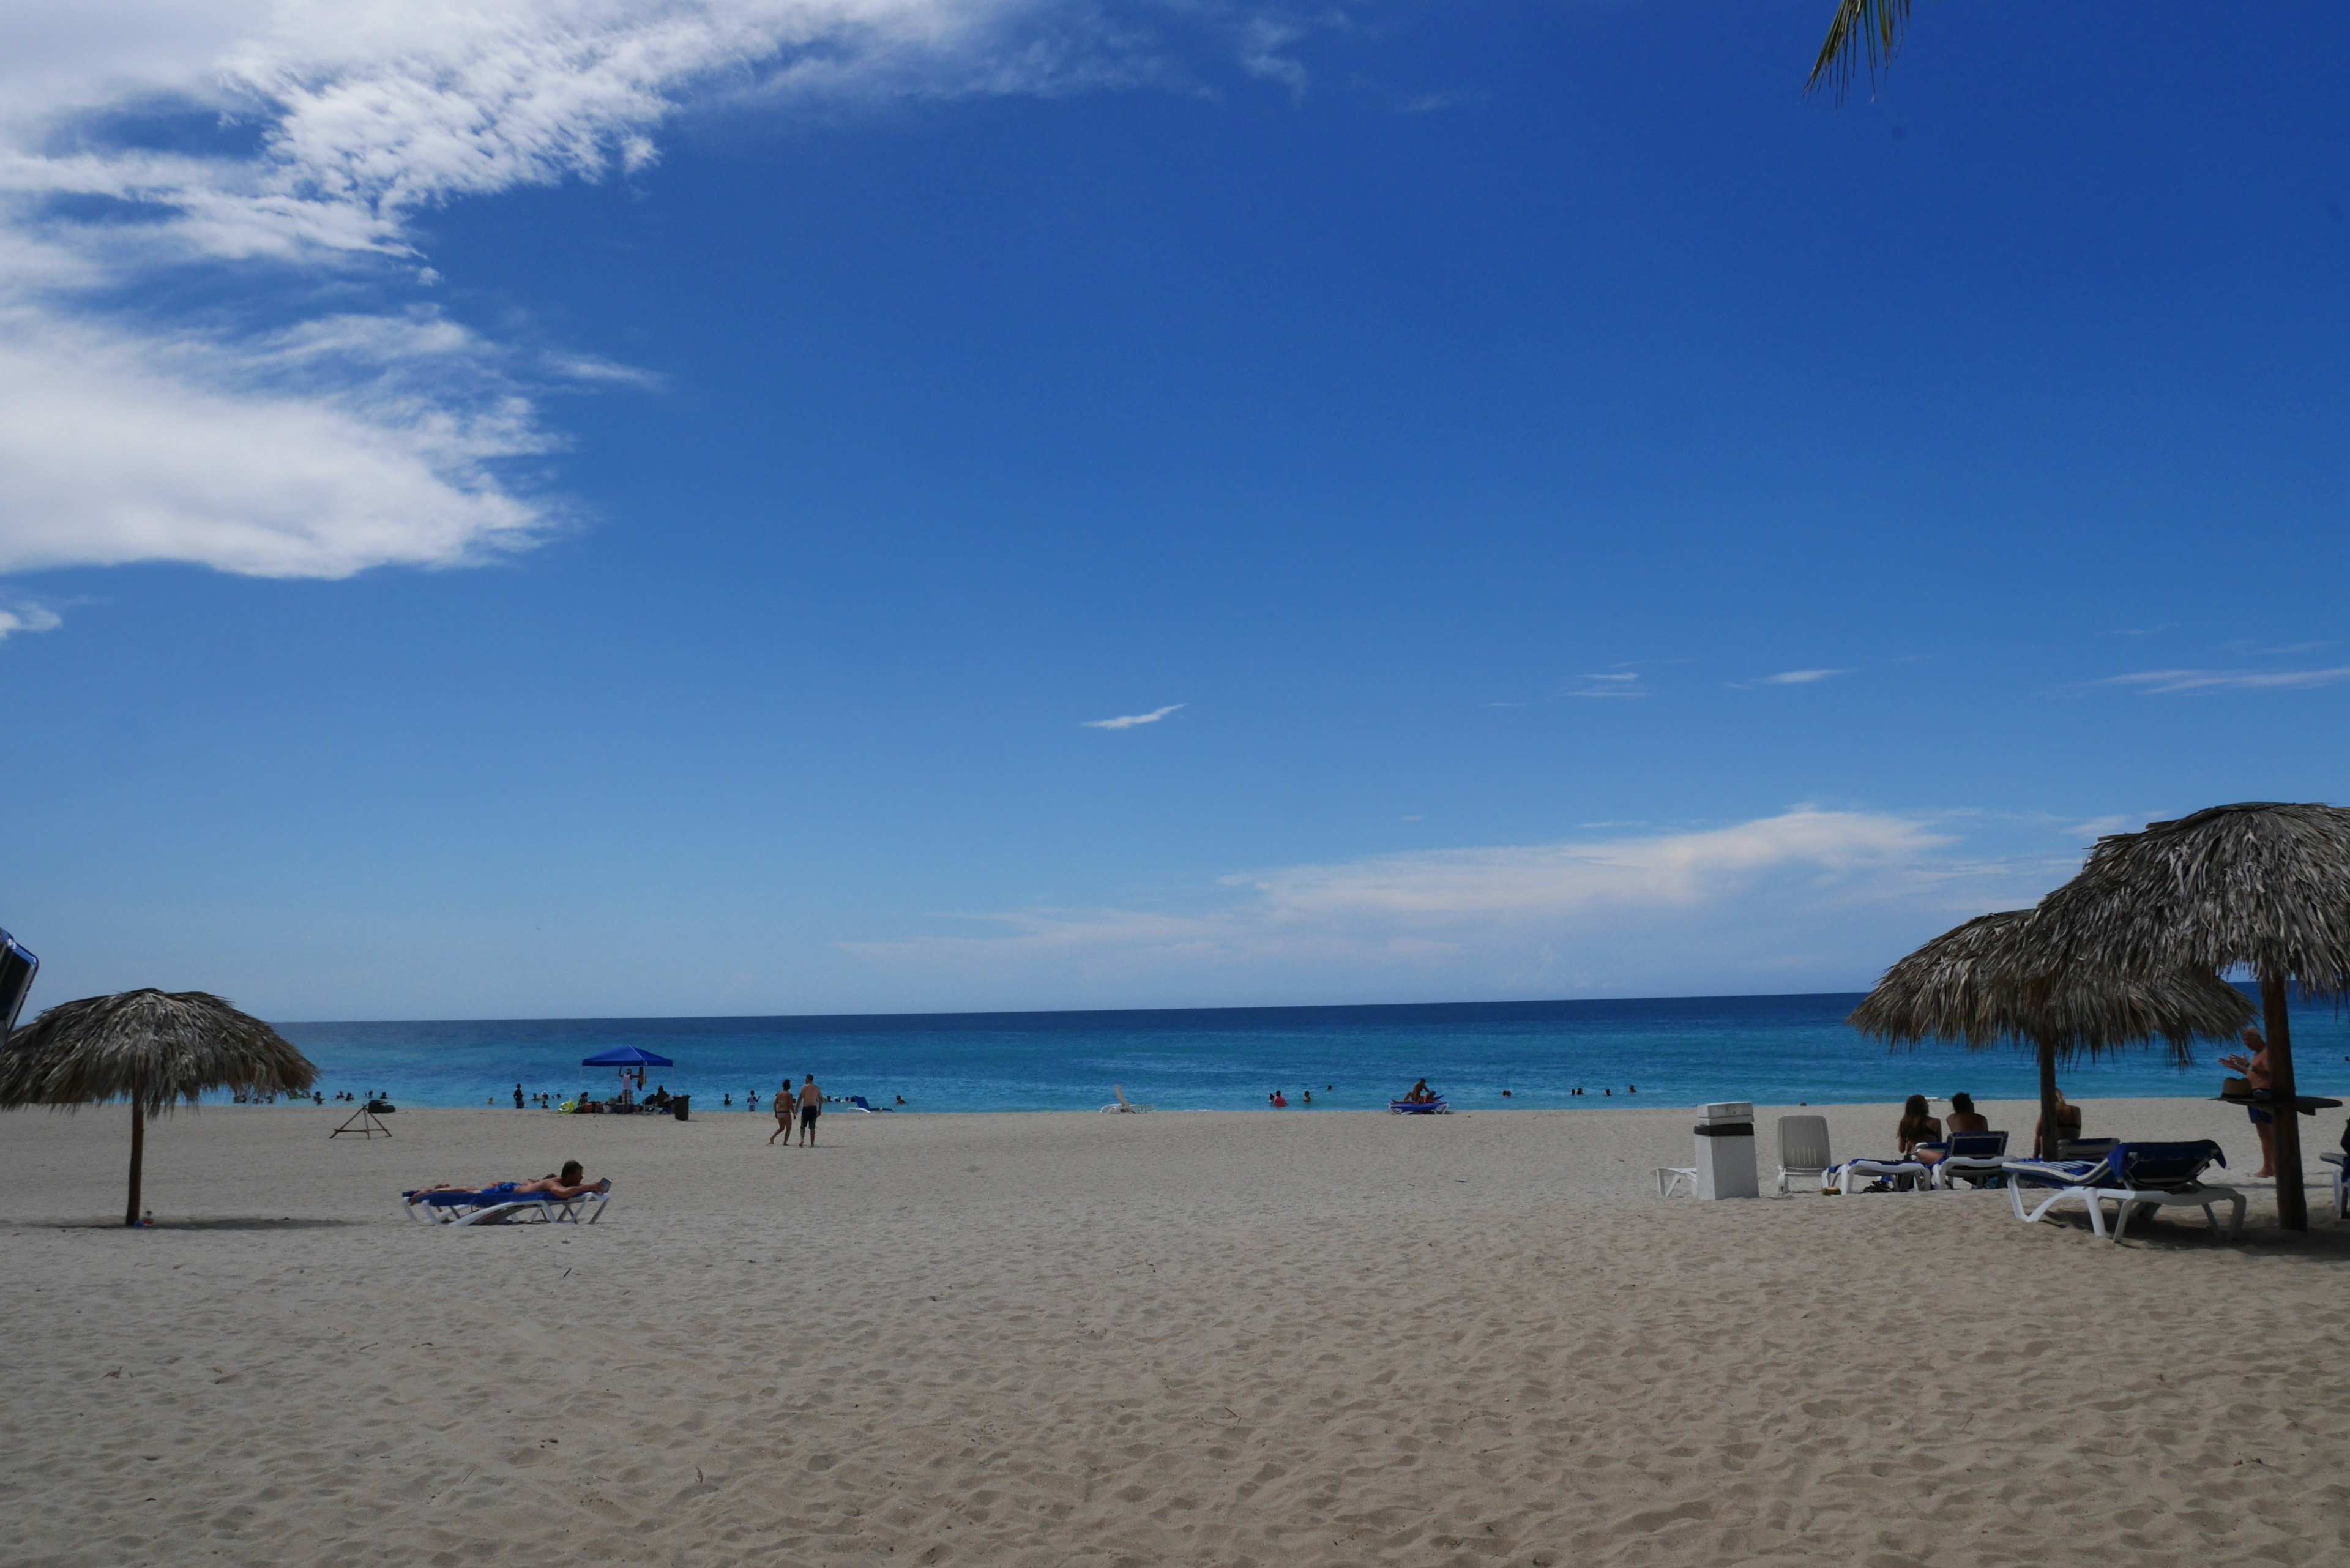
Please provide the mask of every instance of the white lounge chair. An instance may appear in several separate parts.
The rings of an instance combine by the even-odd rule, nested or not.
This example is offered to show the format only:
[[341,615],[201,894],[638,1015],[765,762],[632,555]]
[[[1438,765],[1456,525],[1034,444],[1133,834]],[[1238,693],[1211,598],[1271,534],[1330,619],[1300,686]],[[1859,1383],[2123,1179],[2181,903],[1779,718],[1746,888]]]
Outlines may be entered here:
[[512,1183],[472,1192],[403,1192],[404,1210],[410,1218],[424,1223],[449,1226],[467,1226],[516,1223],[597,1223],[608,1201],[608,1193],[586,1191],[567,1199],[543,1193],[517,1195],[509,1190]]
[[2337,1220],[2350,1218],[2350,1154],[2336,1152],[2320,1154],[2321,1160],[2333,1168],[2332,1181]]
[[1685,1187],[1691,1195],[1695,1196],[1697,1168],[1655,1168],[1654,1173],[1660,1198],[1671,1197],[1676,1189]]
[[1880,1179],[1896,1182],[1906,1179],[1910,1182],[1912,1190],[1931,1191],[1934,1188],[1933,1168],[1921,1161],[1898,1158],[1860,1158],[1830,1168],[1822,1176],[1823,1190],[1833,1185],[1840,1194],[1850,1195],[1854,1190],[1856,1179]]
[[[2246,1204],[2243,1195],[2232,1187],[2201,1184],[2200,1174],[2212,1164],[2226,1164],[2219,1144],[2209,1140],[2181,1143],[2117,1143],[2106,1156],[2093,1160],[2049,1161],[2012,1159],[2004,1164],[2012,1206],[2019,1220],[2035,1223],[2058,1204],[2069,1200],[2084,1204],[2096,1237],[2119,1241],[2133,1214],[2172,1206],[2200,1208],[2214,1235],[2223,1234],[2215,1209],[2223,1203],[2232,1206],[2231,1219],[2224,1233],[2229,1241],[2240,1236]],[[2036,1193],[2054,1189],[2028,1213],[2023,1194],[2028,1187]],[[2102,1207],[2108,1200],[2117,1205],[2116,1223],[2108,1235]]]
[[1819,1115],[1783,1116],[1778,1122],[1780,1158],[1777,1183],[1781,1196],[1788,1195],[1791,1177],[1816,1184],[1833,1164],[1826,1119]]
[[1128,1100],[1121,1087],[1114,1085],[1112,1089],[1117,1103],[1099,1108],[1105,1113],[1147,1113],[1155,1109],[1154,1106],[1135,1104]]

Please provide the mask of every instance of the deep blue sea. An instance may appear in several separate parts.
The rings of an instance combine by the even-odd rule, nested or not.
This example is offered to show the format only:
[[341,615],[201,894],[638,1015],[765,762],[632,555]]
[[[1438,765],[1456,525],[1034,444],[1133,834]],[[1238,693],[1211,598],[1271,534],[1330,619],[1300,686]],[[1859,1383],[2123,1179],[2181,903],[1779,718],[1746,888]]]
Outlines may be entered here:
[[[1276,1088],[1296,1107],[1308,1089],[1317,1108],[1379,1109],[1423,1075],[1459,1109],[1587,1107],[1744,1099],[1775,1104],[1890,1102],[1910,1093],[2025,1098],[2037,1094],[2033,1058],[2018,1049],[1970,1052],[1950,1044],[1897,1051],[1861,1037],[1843,1023],[1859,993],[1653,1000],[1014,1013],[279,1024],[320,1067],[324,1091],[384,1092],[400,1105],[508,1105],[517,1082],[529,1094],[609,1093],[613,1071],[581,1066],[582,1058],[630,1044],[674,1060],[647,1080],[692,1096],[695,1115],[717,1113],[757,1089],[764,1103],[781,1081],[812,1072],[826,1093],[926,1112],[1098,1109],[1120,1085],[1130,1099],[1167,1109],[1263,1109]],[[2066,1067],[2060,1078],[2071,1096],[2213,1095],[2224,1075],[2210,1045],[2183,1069],[2158,1049]],[[2350,1085],[2350,1027],[2327,1005],[2294,1009],[2295,1059],[2303,1093],[2340,1096]]]

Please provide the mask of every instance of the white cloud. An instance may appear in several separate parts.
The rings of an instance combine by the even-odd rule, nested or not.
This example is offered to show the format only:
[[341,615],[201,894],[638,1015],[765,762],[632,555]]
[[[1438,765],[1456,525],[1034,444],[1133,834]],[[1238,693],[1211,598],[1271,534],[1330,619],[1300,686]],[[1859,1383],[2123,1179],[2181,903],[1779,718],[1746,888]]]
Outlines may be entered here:
[[1648,693],[1638,672],[1621,670],[1577,677],[1577,682],[1563,690],[1560,695],[1572,698],[1628,699],[1645,698]]
[[1176,703],[1160,708],[1147,713],[1120,716],[1104,720],[1082,722],[1082,727],[1113,731],[1121,731],[1160,722],[1187,704]]
[[61,624],[61,618],[53,611],[38,605],[20,604],[11,608],[0,608],[0,642],[17,632],[41,632],[50,630]]
[[2138,671],[2094,681],[2092,685],[2133,688],[2147,694],[2172,694],[2232,690],[2290,690],[2328,686],[2350,680],[2350,666],[2324,669],[2292,670],[2169,670]]
[[911,982],[951,982],[954,996],[1000,987],[1002,995],[1251,997],[1363,994],[1366,985],[1399,995],[1631,994],[1862,986],[1902,951],[1974,912],[2028,901],[2074,868],[2069,853],[2024,860],[1963,856],[1948,830],[1926,820],[1886,814],[1801,808],[1731,826],[1548,844],[1398,853],[1230,877],[1188,909],[1037,909],[968,917],[979,932],[840,945],[845,950]]
[[[236,572],[334,576],[381,564],[462,565],[531,541],[551,519],[510,471],[510,460],[548,450],[527,377],[454,325],[400,306],[433,281],[411,222],[456,199],[644,169],[658,160],[657,138],[680,113],[718,101],[854,103],[911,97],[1056,91],[1148,78],[1147,39],[1062,0],[86,0],[0,7],[0,319],[8,345],[0,383],[0,568],[183,560]],[[391,296],[390,306],[303,325],[152,317],[163,279],[206,297],[297,303],[316,285]],[[1242,17],[1219,20],[1247,69],[1300,86],[1284,47],[1296,30]],[[614,368],[546,361],[536,371],[577,380],[625,379]]]
[[[21,311],[0,317],[0,572],[60,566],[179,559],[259,576],[339,577],[372,566],[458,564],[532,538],[548,521],[544,509],[510,493],[495,477],[496,463],[549,445],[522,397],[490,385],[460,400],[459,380],[482,381],[481,347],[430,320],[415,323],[415,342],[319,348],[297,337],[255,340],[231,350],[199,337],[147,337]],[[419,390],[386,350],[431,359],[432,386]],[[324,386],[303,371],[302,359],[331,353]],[[375,320],[365,330],[388,337],[400,324]]]
[[1797,685],[1815,683],[1839,675],[1856,672],[1851,669],[1804,669],[1783,671],[1761,678],[1759,684],[1771,685]]

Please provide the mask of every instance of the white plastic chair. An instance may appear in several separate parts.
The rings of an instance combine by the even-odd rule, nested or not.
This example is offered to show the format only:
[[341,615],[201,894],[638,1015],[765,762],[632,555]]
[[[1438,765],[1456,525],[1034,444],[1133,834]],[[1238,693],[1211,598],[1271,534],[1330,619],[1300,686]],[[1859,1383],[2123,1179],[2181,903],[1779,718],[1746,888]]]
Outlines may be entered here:
[[1833,1163],[1825,1116],[1808,1115],[1783,1116],[1778,1122],[1780,1164],[1777,1175],[1778,1193],[1788,1196],[1790,1178],[1801,1177],[1816,1185]]

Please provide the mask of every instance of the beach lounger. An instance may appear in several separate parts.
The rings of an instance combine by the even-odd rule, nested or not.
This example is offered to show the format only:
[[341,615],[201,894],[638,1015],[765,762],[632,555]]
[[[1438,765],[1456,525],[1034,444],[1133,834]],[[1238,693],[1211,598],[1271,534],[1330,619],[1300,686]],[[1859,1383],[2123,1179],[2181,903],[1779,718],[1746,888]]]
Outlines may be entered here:
[[1907,1179],[1914,1190],[1931,1190],[1933,1187],[1932,1168],[1923,1162],[1896,1157],[1888,1158],[1856,1158],[1830,1168],[1822,1175],[1823,1191],[1833,1186],[1841,1195],[1852,1194],[1856,1178],[1878,1178],[1893,1184]]
[[1149,1105],[1138,1105],[1128,1101],[1120,1086],[1113,1085],[1113,1089],[1116,1104],[1100,1107],[1103,1112],[1133,1113],[1139,1114],[1152,1111],[1155,1107]]
[[1948,1191],[1956,1179],[1966,1179],[1981,1187],[1994,1179],[2002,1180],[2008,1132],[1953,1133],[1947,1137],[1947,1155],[1932,1168],[1938,1187]]
[[[2120,1240],[2132,1215],[2164,1207],[2199,1207],[2215,1236],[2222,1233],[2215,1207],[2225,1202],[2233,1210],[2225,1235],[2231,1241],[2241,1234],[2246,1199],[2235,1188],[2200,1183],[2200,1175],[2212,1165],[2227,1163],[2219,1144],[2209,1139],[2190,1142],[2139,1143],[2118,1142],[2101,1158],[2067,1161],[2009,1159],[2004,1166],[2015,1214],[2025,1222],[2036,1222],[2061,1202],[2080,1201],[2087,1210],[2094,1233],[2101,1239]],[[2109,1236],[2102,1207],[2109,1200],[2117,1206],[2116,1219]],[[2049,1193],[2027,1213],[2024,1193]]]
[[884,1112],[893,1112],[896,1107],[878,1107],[869,1104],[866,1096],[860,1095],[848,1096],[848,1105],[867,1114],[880,1114]]
[[1805,1182],[1818,1183],[1833,1163],[1826,1119],[1822,1115],[1783,1116],[1778,1123],[1780,1158],[1777,1183],[1780,1195],[1789,1195],[1791,1178],[1802,1178]]
[[2350,1154],[2330,1152],[2321,1154],[2320,1159],[2333,1168],[2332,1179],[2336,1215],[2337,1220],[2350,1218]]
[[1696,1192],[1696,1168],[1656,1168],[1654,1172],[1660,1198],[1670,1197],[1676,1189],[1685,1186],[1692,1197]]
[[589,1191],[567,1199],[546,1194],[515,1195],[513,1183],[504,1183],[473,1192],[402,1193],[405,1210],[410,1218],[427,1224],[463,1226],[515,1223],[596,1223],[608,1200],[608,1194]]
[[1450,1115],[1449,1100],[1439,1098],[1431,1101],[1417,1102],[1393,1099],[1388,1106],[1392,1115]]

